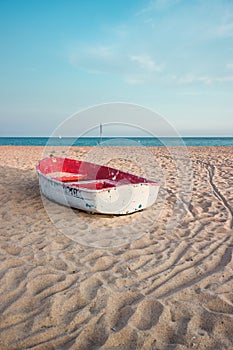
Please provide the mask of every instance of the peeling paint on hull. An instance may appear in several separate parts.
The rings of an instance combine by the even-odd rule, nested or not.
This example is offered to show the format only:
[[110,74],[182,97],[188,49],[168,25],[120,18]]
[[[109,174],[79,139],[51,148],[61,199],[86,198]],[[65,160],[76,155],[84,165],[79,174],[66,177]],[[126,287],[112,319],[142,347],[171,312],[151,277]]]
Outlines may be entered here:
[[[45,158],[38,163],[36,168],[38,173],[40,186],[42,194],[49,199],[60,204],[70,207],[96,213],[120,215],[132,213],[147,208],[155,203],[159,189],[159,184],[141,177],[121,171],[117,169],[107,167],[91,163],[77,161],[65,158],[54,158]],[[77,178],[79,173],[84,173],[79,180],[72,181],[72,176]],[[57,175],[59,172],[64,175],[59,179]],[[56,176],[52,176],[55,172]]]

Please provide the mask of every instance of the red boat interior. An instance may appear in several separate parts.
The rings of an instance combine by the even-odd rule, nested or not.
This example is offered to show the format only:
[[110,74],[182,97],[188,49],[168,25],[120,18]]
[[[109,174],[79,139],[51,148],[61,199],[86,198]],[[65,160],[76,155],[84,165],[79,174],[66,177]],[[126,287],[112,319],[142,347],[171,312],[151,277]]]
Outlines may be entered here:
[[99,189],[115,187],[117,185],[128,183],[136,184],[139,183],[149,183],[157,185],[157,183],[135,175],[112,168],[91,163],[67,158],[59,158],[51,156],[42,160],[38,163],[37,168],[42,174],[50,176],[54,180],[66,183],[71,183],[72,181],[72,186],[85,188],[90,189]]

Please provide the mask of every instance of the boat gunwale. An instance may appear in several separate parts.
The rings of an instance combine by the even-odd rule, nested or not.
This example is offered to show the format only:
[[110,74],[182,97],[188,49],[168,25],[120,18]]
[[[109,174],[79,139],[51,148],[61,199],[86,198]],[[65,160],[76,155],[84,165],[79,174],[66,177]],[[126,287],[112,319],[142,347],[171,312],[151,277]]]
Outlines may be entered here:
[[[52,157],[47,157],[40,160],[38,161],[36,165],[36,169],[37,173],[48,181],[59,184],[60,185],[64,188],[72,188],[80,191],[81,192],[85,192],[96,193],[114,190],[116,190],[117,187],[121,187],[126,186],[136,187],[144,185],[149,186],[159,186],[160,188],[161,184],[160,183],[131,173],[114,168],[99,164],[83,161],[80,162],[90,163],[89,164],[107,168],[111,170],[119,171],[125,174],[137,177],[147,181],[147,182],[130,183],[121,184],[117,186],[105,188],[95,189],[89,189],[84,187],[80,187],[70,184],[67,181],[66,183],[49,177],[48,174],[43,173],[39,168],[40,162],[51,158]],[[75,159],[71,158],[53,157],[59,159],[65,159],[77,161],[79,161]],[[114,181],[109,179],[105,178],[107,179],[100,179],[99,181]],[[97,181],[99,180],[89,180],[89,184],[92,181]],[[82,182],[78,181],[77,180],[77,184]]]

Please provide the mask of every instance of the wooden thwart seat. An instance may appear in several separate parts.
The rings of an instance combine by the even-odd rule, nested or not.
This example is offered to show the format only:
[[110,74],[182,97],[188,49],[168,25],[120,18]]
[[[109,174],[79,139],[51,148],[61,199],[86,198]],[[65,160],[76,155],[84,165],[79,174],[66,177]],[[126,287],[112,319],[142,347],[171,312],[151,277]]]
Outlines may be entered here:
[[52,176],[52,179],[56,181],[65,182],[70,182],[81,181],[87,179],[87,174],[76,174],[72,175],[71,174],[67,175],[57,176]]
[[109,188],[116,187],[116,183],[112,181],[106,180],[93,180],[86,182],[86,181],[78,183],[72,184],[73,187],[82,188],[93,190],[98,190],[105,189]]

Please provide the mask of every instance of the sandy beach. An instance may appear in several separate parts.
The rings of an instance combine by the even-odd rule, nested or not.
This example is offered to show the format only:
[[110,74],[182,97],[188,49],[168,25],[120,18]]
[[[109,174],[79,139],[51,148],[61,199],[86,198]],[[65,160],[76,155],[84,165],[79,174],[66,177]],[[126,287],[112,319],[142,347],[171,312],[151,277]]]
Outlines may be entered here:
[[[50,220],[41,197],[35,165],[43,153],[43,147],[23,147],[1,146],[0,151],[0,203],[0,231],[0,350],[32,349],[37,350],[92,350],[96,349],[111,350],[177,350],[190,349],[233,350],[233,156],[232,147],[189,147],[192,169],[188,168],[184,175],[188,174],[192,181],[192,188],[187,187],[188,194],[179,192],[179,202],[176,208],[178,186],[175,165],[166,149],[158,147],[149,148],[159,167],[155,175],[163,174],[162,186],[157,203],[154,207],[127,217],[103,217],[82,213],[77,218],[82,235],[79,243],[66,235]],[[85,242],[86,233],[92,230],[94,239],[101,234],[101,229],[110,230],[120,224],[121,233],[125,236],[135,220],[134,231],[130,232],[131,242],[111,248],[99,248]],[[118,160],[111,161],[111,150],[106,149],[106,153],[101,156],[109,158],[109,164],[140,174],[140,158],[137,164],[124,159],[124,151]],[[89,152],[90,148],[72,148],[71,155],[82,159]],[[145,161],[147,171],[154,165],[149,156]],[[167,224],[175,212],[174,230]],[[53,203],[53,208],[59,208],[58,213],[65,208]],[[54,153],[58,152],[54,146]]]

